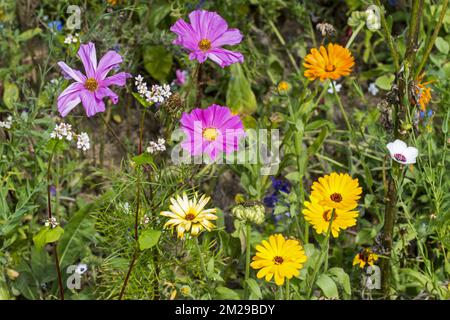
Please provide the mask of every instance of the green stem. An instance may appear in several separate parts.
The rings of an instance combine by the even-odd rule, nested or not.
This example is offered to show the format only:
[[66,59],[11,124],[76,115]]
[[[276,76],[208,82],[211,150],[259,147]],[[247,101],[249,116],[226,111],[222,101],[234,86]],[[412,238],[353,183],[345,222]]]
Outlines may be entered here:
[[269,23],[270,26],[274,32],[280,43],[284,48],[287,54],[290,61],[294,68],[297,73],[300,71],[299,67],[296,62],[294,58],[289,50],[286,45],[286,43],[283,37],[271,19],[267,17],[267,19]]
[[343,105],[339,95],[336,90],[334,83],[334,81],[331,81],[331,86],[332,84],[333,91],[338,103],[338,105],[342,114],[348,130],[349,130],[353,138],[354,135],[354,132],[350,122],[348,118],[348,116]]
[[365,24],[365,22],[361,22],[358,26],[357,28],[352,34],[345,47],[346,48],[348,49],[351,45],[357,36],[364,26]]
[[251,228],[251,224],[247,222],[246,227],[246,261],[245,272],[244,293],[244,298],[247,299],[249,298],[249,292],[248,283],[250,272],[250,252],[251,248],[250,244]]
[[290,279],[286,279],[285,297],[285,300],[290,300]]
[[196,247],[199,257],[202,271],[205,277],[206,281],[208,281],[208,277],[206,268],[204,260],[201,249],[199,245],[198,237],[195,237],[195,243]]

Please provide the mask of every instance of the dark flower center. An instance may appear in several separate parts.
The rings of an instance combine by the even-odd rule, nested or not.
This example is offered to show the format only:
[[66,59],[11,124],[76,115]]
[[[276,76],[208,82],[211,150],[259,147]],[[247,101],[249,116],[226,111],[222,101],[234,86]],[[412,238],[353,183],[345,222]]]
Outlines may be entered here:
[[203,40],[199,41],[198,45],[200,49],[201,50],[205,52],[206,51],[210,49],[211,47],[211,41],[207,39],[201,39]]
[[191,221],[195,219],[195,215],[191,213],[188,213],[185,217],[186,220]]
[[342,195],[338,193],[334,193],[330,195],[330,199],[333,201],[338,203],[342,201]]
[[402,162],[406,162],[406,157],[404,155],[397,153],[395,155],[394,153],[394,158],[398,161]]
[[86,89],[92,92],[94,92],[98,87],[98,82],[93,78],[88,78],[85,83],[84,85]]
[[336,70],[336,66],[333,64],[328,64],[325,66],[325,70],[328,72],[334,72]]
[[[323,220],[327,222],[331,220],[332,214],[332,210],[326,210],[323,214]],[[333,216],[334,218],[335,219],[337,218],[337,214],[335,212]]]
[[283,258],[279,256],[275,256],[273,260],[276,265],[279,265],[283,263],[284,262]]

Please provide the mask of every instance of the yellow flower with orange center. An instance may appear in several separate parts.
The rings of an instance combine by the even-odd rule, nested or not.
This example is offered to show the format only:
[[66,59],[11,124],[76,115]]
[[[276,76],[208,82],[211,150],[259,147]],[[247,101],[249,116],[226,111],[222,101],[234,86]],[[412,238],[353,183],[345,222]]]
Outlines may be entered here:
[[303,65],[306,69],[304,73],[305,77],[312,81],[318,78],[322,81],[328,79],[337,80],[342,76],[346,76],[350,74],[355,63],[353,56],[349,50],[337,44],[330,43],[327,47],[321,46],[318,51],[315,47],[311,49],[311,53],[306,56]]
[[322,206],[346,211],[354,209],[357,205],[357,202],[360,198],[362,193],[362,189],[359,185],[358,179],[352,179],[351,175],[333,172],[329,175],[320,178],[315,182],[313,183],[312,188],[311,198],[315,198],[318,203]]
[[366,248],[362,250],[356,255],[355,256],[353,261],[353,265],[359,265],[360,268],[364,268],[366,264],[371,266],[375,264],[373,263],[379,259],[378,255],[372,252],[369,248]]
[[298,276],[307,258],[303,249],[297,240],[290,239],[286,240],[281,234],[277,234],[269,236],[269,240],[263,240],[261,244],[256,246],[257,251],[250,266],[254,269],[260,269],[257,274],[258,279],[265,277],[265,281],[271,281],[272,277],[278,286],[284,285],[285,278],[291,279],[294,276]]

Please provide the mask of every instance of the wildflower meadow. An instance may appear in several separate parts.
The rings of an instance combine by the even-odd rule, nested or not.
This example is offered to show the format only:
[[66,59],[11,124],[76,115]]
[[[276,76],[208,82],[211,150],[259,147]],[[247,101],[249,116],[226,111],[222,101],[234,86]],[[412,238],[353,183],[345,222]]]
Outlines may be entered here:
[[289,300],[450,300],[450,139],[450,12],[448,0],[220,0],[214,1],[102,0],[0,0],[0,300]]

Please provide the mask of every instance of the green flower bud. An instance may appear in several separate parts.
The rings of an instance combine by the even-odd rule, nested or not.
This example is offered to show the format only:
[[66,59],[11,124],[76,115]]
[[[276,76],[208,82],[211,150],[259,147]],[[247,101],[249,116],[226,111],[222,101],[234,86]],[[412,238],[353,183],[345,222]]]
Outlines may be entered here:
[[251,223],[260,224],[264,222],[265,218],[265,208],[260,202],[254,201],[247,201],[239,204],[232,208],[231,211],[234,217],[242,222],[247,223]]

